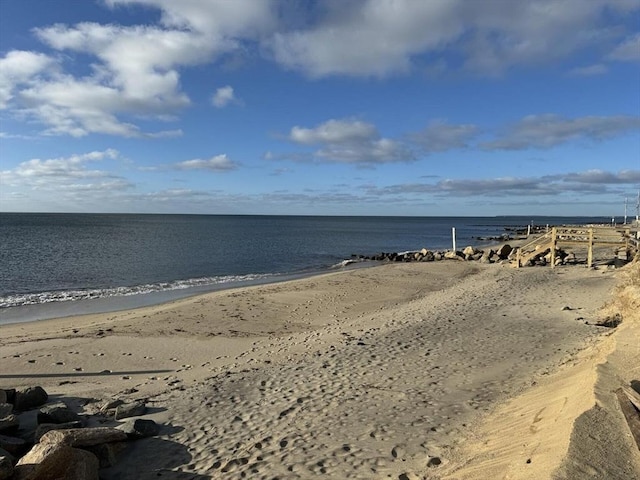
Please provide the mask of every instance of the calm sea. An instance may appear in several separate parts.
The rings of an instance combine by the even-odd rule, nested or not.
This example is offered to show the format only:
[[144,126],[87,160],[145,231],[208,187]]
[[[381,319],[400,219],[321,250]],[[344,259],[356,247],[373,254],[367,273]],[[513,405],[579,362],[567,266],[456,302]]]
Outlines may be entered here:
[[293,275],[305,275],[337,267],[353,254],[417,250],[422,248],[443,249],[451,246],[451,228],[456,226],[458,245],[480,244],[476,238],[503,234],[505,226],[525,226],[532,222],[538,225],[550,224],[604,222],[609,219],[576,217],[383,217],[155,215],[121,214],[38,214],[0,213],[0,321],[18,321],[22,319],[20,307],[40,304],[38,319],[61,313],[51,309],[57,304],[92,299],[140,297],[153,292],[173,292],[182,296],[200,291],[256,282],[273,281]]

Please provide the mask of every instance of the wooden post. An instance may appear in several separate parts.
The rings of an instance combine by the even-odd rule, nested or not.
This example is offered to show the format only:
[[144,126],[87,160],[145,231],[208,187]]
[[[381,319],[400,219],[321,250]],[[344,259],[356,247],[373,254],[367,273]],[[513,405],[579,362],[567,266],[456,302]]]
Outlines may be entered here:
[[518,247],[517,251],[516,264],[516,268],[520,268],[521,266],[521,255],[522,247]]
[[587,267],[591,269],[593,262],[593,237],[594,235],[593,228],[589,228],[589,239],[588,250]]
[[551,249],[550,254],[551,268],[555,268],[556,251],[557,235],[557,229],[558,228],[554,227],[552,228]]

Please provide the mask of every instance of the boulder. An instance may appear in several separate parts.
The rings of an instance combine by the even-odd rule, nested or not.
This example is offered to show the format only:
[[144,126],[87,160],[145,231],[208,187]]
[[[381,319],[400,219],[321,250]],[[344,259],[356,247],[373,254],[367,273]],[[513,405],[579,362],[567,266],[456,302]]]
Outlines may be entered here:
[[444,253],[444,258],[446,259],[450,259],[463,260],[464,258],[459,251],[448,251]]
[[75,447],[83,447],[126,440],[127,436],[123,431],[110,427],[93,427],[91,428],[77,428],[62,430],[52,430],[45,433],[40,439],[40,443],[47,443],[62,444]]
[[14,389],[3,389],[4,393],[6,397],[6,403],[15,404],[15,400],[16,390]]
[[40,443],[34,446],[25,456],[20,459],[15,468],[16,478],[20,480],[55,480],[59,479],[70,480],[99,480],[99,462],[95,455],[87,451],[60,444]]
[[5,450],[0,449],[0,480],[7,480],[11,478],[14,470],[13,466],[15,463],[15,457]]
[[477,251],[473,246],[468,246],[467,247],[466,246],[462,252],[464,254],[462,255],[469,256],[473,255],[478,252]]
[[496,252],[498,256],[502,259],[507,259],[510,253],[511,253],[513,249],[509,244],[505,244],[498,248]]
[[6,390],[0,389],[0,404],[8,403],[7,395],[5,391]]
[[0,418],[0,432],[14,431],[18,429],[20,425],[19,418],[14,415],[8,415],[3,418]]
[[142,402],[139,401],[137,402],[128,403],[120,405],[116,408],[115,419],[118,420],[131,417],[144,415],[146,412],[146,405]]
[[12,457],[2,456],[4,455],[0,454],[0,480],[8,480],[12,478],[14,472],[13,463]]
[[128,438],[135,439],[149,437],[158,435],[160,428],[158,424],[154,421],[149,419],[129,419],[122,424],[116,427],[126,433]]
[[58,424],[50,423],[44,423],[37,426],[34,436],[34,443],[38,443],[43,435],[48,432],[52,430],[66,430],[74,428],[82,428],[82,421],[75,421],[71,422]]
[[0,434],[0,449],[4,450],[8,452],[13,455],[18,455],[22,453],[26,448],[26,443],[23,439],[11,436],[3,435]]
[[83,448],[92,453],[97,457],[99,464],[99,468],[109,468],[117,463],[117,458],[121,452],[125,450],[127,446],[127,442],[113,442],[111,443],[101,444],[89,447],[85,447]]
[[9,416],[13,411],[13,405],[9,403],[0,403],[0,419]]
[[63,402],[58,402],[45,405],[38,410],[37,419],[38,424],[49,423],[66,423],[80,421],[81,417],[73,411]]
[[16,391],[14,405],[15,409],[19,411],[26,411],[40,406],[46,403],[48,399],[48,394],[42,387],[38,386],[34,387],[30,387],[24,390]]

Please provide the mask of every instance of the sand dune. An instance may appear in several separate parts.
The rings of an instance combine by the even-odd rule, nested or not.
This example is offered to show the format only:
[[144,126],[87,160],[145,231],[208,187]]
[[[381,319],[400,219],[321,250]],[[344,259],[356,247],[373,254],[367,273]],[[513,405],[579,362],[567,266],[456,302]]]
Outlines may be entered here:
[[[427,264],[395,264],[331,274],[291,282],[218,292],[144,309],[0,327],[2,342],[0,387],[40,384],[60,396],[146,398],[155,409],[150,416],[165,425],[160,437],[138,442],[103,478],[292,478],[547,478],[566,456],[573,420],[594,405],[594,365],[603,362],[613,349],[611,330],[592,326],[613,285],[613,271],[581,268],[514,268],[451,261]],[[518,441],[486,443],[499,428],[508,428]],[[548,406],[541,388],[564,376],[565,380],[552,385],[556,395]],[[544,445],[554,431],[560,439],[551,450]],[[581,388],[586,394],[575,402],[564,400]],[[522,426],[513,424],[513,415],[525,418]],[[529,467],[543,465],[534,476]]]

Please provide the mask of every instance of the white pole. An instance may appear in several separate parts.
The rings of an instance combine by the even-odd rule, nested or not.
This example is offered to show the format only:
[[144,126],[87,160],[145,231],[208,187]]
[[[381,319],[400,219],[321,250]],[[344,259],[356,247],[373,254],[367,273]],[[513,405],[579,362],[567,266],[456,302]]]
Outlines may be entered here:
[[453,251],[456,252],[456,228],[454,227],[452,227],[452,235]]
[[531,233],[531,225],[528,225],[527,233],[527,237],[529,237]]
[[625,201],[624,216],[624,223],[626,226],[627,222],[627,209],[628,199],[629,198],[625,197]]

